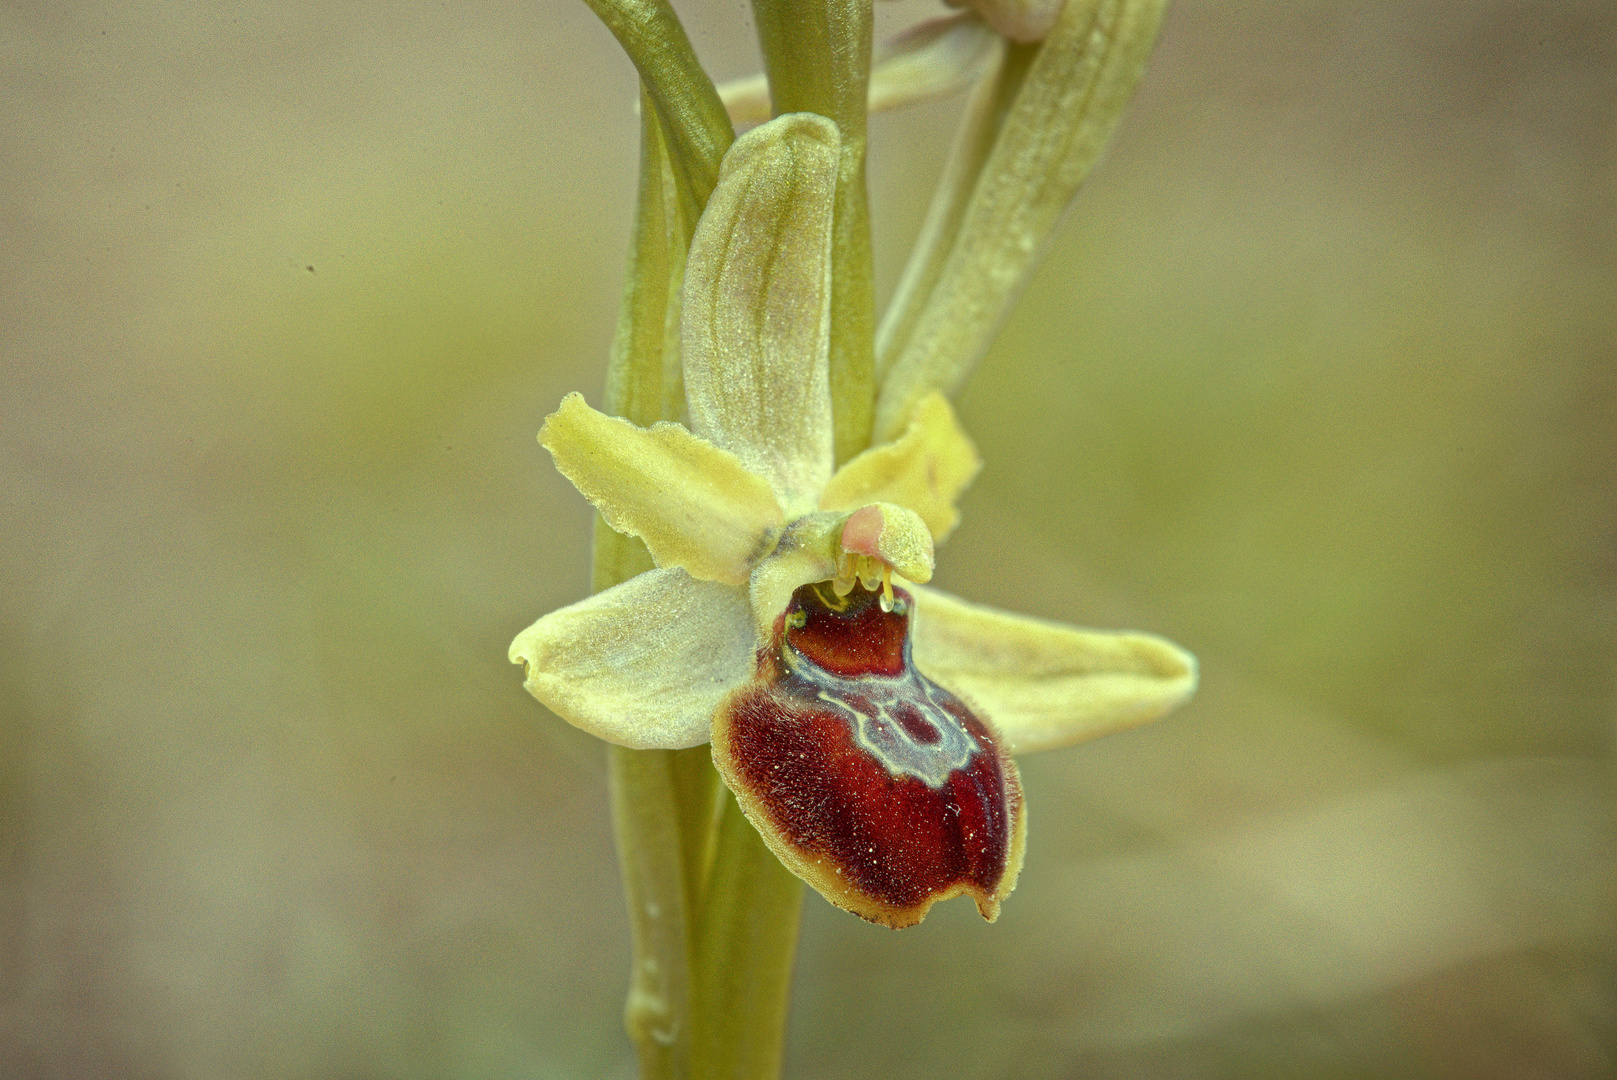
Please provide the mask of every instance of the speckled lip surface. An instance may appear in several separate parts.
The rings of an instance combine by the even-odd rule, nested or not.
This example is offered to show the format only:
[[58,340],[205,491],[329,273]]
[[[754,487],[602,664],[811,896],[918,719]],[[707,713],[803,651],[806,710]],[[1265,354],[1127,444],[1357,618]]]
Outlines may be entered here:
[[799,588],[785,616],[778,646],[760,661],[760,680],[732,700],[715,753],[748,793],[743,806],[773,845],[788,844],[813,874],[830,882],[829,898],[870,920],[904,925],[916,921],[938,899],[967,892],[990,918],[1015,877],[1022,798],[1014,765],[988,727],[964,703],[920,674],[910,662],[908,644],[910,598],[900,589],[893,611],[882,611],[878,593],[857,587],[840,600],[824,585]]

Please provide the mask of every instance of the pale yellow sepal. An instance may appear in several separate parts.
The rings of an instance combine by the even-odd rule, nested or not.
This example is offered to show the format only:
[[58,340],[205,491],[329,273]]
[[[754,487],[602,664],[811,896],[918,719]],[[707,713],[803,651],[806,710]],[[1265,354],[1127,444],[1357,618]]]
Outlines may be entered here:
[[659,567],[679,566],[695,578],[739,585],[747,581],[754,562],[773,548],[785,519],[767,480],[744,469],[736,455],[700,439],[679,425],[662,422],[646,429],[593,410],[578,393],[569,394],[540,430],[539,440],[553,455],[557,468],[599,510],[612,529],[641,538]]
[[823,510],[850,510],[875,502],[892,502],[915,511],[931,530],[934,541],[940,544],[953,530],[960,519],[955,503],[981,467],[981,459],[943,394],[934,391],[919,402],[903,435],[894,442],[872,447],[845,464],[833,477],[820,499]]
[[[1004,40],[972,11],[925,21],[876,46],[873,53],[868,92],[868,112],[877,113],[949,96],[973,84],[995,63]],[[759,124],[771,117],[772,105],[767,78],[761,74],[725,83],[717,89],[732,121],[738,125]]]
[[937,590],[915,587],[916,612],[912,624],[912,656],[920,671],[983,712],[1017,754],[1060,747],[1154,720],[1186,700],[1196,688],[1197,670],[1195,658],[1165,639],[1142,633],[1112,633],[1074,628],[967,603]]
[[707,743],[713,714],[724,696],[751,676],[755,661],[753,617],[744,592],[728,585],[693,579],[681,569],[654,569],[544,617],[517,636],[510,647],[510,660],[526,664],[526,689],[565,720],[605,741],[634,748],[678,749]]
[[770,480],[790,517],[810,509],[831,473],[834,452],[828,368],[831,246],[840,141],[836,125],[822,117],[800,112],[783,116],[740,137],[724,158],[720,178],[695,231],[686,266],[681,340],[688,407],[694,433],[736,454],[747,469]]

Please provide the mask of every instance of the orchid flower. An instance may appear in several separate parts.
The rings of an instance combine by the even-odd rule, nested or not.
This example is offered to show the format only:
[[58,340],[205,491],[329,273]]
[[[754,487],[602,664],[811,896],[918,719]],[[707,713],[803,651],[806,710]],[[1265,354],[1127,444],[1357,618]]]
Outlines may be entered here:
[[936,548],[959,522],[955,503],[981,464],[943,395],[923,396],[900,436],[834,467],[828,356],[831,233],[840,139],[833,122],[800,112],[749,131],[730,148],[690,246],[683,287],[680,342],[689,423],[641,427],[596,411],[572,393],[546,421],[539,436],[560,470],[618,531],[643,540],[657,567],[538,620],[512,642],[510,658],[526,666],[526,689],[564,719],[609,742],[636,748],[685,748],[711,742],[714,764],[749,819],[782,862],[834,904],[890,927],[914,924],[938,900],[965,893],[991,921],[1016,882],[1027,820],[1013,753],[1053,748],[1154,719],[1189,697],[1197,678],[1194,658],[1155,635],[1083,630],[980,607],[929,588]]

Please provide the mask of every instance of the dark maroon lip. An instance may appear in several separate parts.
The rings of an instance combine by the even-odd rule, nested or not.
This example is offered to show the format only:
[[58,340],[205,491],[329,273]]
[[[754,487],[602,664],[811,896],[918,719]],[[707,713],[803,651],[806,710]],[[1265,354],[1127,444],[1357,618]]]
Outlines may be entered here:
[[858,587],[842,598],[824,584],[799,588],[788,609],[770,663],[760,667],[760,679],[730,703],[722,746],[715,747],[777,837],[812,861],[831,863],[839,882],[865,898],[871,912],[845,904],[870,919],[873,911],[922,908],[936,898],[964,890],[996,897],[1009,862],[1020,798],[1012,767],[985,723],[957,698],[921,675],[911,663],[908,636],[913,598],[898,590],[892,611],[882,611],[879,593]]

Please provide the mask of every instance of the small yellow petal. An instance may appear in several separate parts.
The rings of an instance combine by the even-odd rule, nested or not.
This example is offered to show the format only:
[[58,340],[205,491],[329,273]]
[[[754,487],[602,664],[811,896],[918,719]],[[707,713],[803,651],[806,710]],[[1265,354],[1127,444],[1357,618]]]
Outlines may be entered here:
[[1154,720],[1185,701],[1194,691],[1198,675],[1195,658],[1162,637],[1141,633],[1113,633],[1081,629],[970,604],[936,590],[917,587],[910,590],[917,604],[912,629],[913,657],[920,671],[983,712],[1016,754],[1056,748]]
[[981,467],[981,460],[943,395],[935,392],[924,397],[914,411],[908,428],[898,440],[869,449],[845,464],[831,480],[821,498],[822,510],[851,510],[875,502],[889,502],[916,512],[931,530],[934,542],[941,543],[957,525],[959,516],[954,504]]
[[538,439],[552,453],[557,467],[601,513],[612,529],[642,538],[659,566],[680,567],[696,578],[739,585],[747,581],[754,563],[772,550],[785,520],[768,481],[746,470],[736,456],[696,437],[677,424],[660,423],[648,429],[595,411],[575,392],[547,419]]

